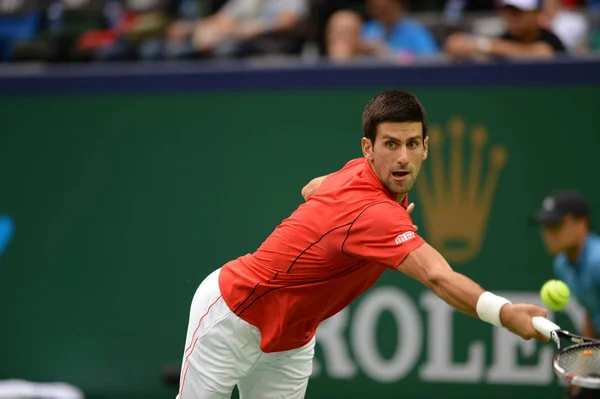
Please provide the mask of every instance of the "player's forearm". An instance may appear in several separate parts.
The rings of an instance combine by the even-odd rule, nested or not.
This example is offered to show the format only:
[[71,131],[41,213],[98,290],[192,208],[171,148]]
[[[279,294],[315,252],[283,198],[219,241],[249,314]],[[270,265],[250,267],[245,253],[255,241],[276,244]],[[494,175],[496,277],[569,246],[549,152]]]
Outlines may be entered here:
[[590,315],[587,311],[584,319],[582,331],[582,335],[588,337],[593,338],[597,338],[596,333],[591,316]]
[[399,266],[398,270],[421,282],[451,306],[460,311],[471,316],[485,319],[485,321],[490,321],[490,317],[497,324],[497,317],[501,307],[498,303],[501,299],[489,293],[482,297],[484,291],[482,287],[467,277],[454,271],[443,257],[432,247],[428,244],[424,244],[411,252]]
[[439,297],[454,308],[473,317],[477,317],[477,303],[479,298],[484,291],[482,287],[467,277],[459,273],[450,270],[430,276],[426,285]]

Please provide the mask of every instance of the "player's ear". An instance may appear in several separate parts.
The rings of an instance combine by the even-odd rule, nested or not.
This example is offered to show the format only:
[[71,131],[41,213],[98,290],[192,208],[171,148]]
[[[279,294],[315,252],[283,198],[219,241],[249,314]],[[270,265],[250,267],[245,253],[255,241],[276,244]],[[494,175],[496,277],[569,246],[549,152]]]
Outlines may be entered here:
[[373,150],[372,144],[371,140],[365,137],[363,137],[361,141],[363,156],[369,160],[372,160],[373,156],[372,154]]
[[429,138],[428,136],[424,138],[423,147],[424,145],[424,150],[422,158],[424,160],[426,160],[428,155],[428,142]]

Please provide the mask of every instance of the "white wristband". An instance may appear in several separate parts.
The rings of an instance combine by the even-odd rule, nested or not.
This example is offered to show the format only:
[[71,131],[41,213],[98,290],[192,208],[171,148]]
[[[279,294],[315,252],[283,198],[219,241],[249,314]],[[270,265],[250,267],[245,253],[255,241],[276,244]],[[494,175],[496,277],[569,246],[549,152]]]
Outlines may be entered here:
[[476,307],[476,311],[478,316],[481,320],[502,328],[502,324],[500,320],[500,311],[502,307],[506,304],[510,304],[511,302],[505,298],[496,295],[490,292],[485,291],[479,298]]

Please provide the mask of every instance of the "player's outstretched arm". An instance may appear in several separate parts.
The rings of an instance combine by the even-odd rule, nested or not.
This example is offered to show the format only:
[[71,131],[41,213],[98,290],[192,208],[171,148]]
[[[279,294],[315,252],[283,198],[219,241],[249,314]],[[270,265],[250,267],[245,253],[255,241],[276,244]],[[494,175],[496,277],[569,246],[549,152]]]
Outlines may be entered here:
[[426,243],[412,251],[398,267],[399,271],[421,282],[451,306],[462,312],[497,326],[503,326],[525,339],[535,338],[547,342],[547,338],[538,333],[532,326],[532,316],[547,316],[547,310],[531,304],[512,304],[506,299],[486,291],[478,284],[464,275],[454,271],[443,257],[432,247]]
[[478,284],[461,274],[454,272],[445,259],[432,247],[425,243],[418,248],[411,252],[398,268],[398,270],[419,281],[454,308],[473,317],[477,317],[476,306],[479,297],[484,293],[484,289]]

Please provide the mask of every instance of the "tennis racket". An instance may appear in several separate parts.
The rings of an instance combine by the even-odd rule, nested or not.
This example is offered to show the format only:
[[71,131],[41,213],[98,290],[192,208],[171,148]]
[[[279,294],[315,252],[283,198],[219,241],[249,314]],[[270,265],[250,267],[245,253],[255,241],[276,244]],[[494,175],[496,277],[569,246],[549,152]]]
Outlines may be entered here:
[[[583,337],[564,330],[551,321],[543,317],[533,317],[532,322],[534,327],[538,332],[554,341],[557,346],[557,351],[553,358],[553,368],[556,374],[563,382],[580,387],[592,389],[600,389],[600,340]],[[563,347],[562,341],[570,341],[573,345]]]

